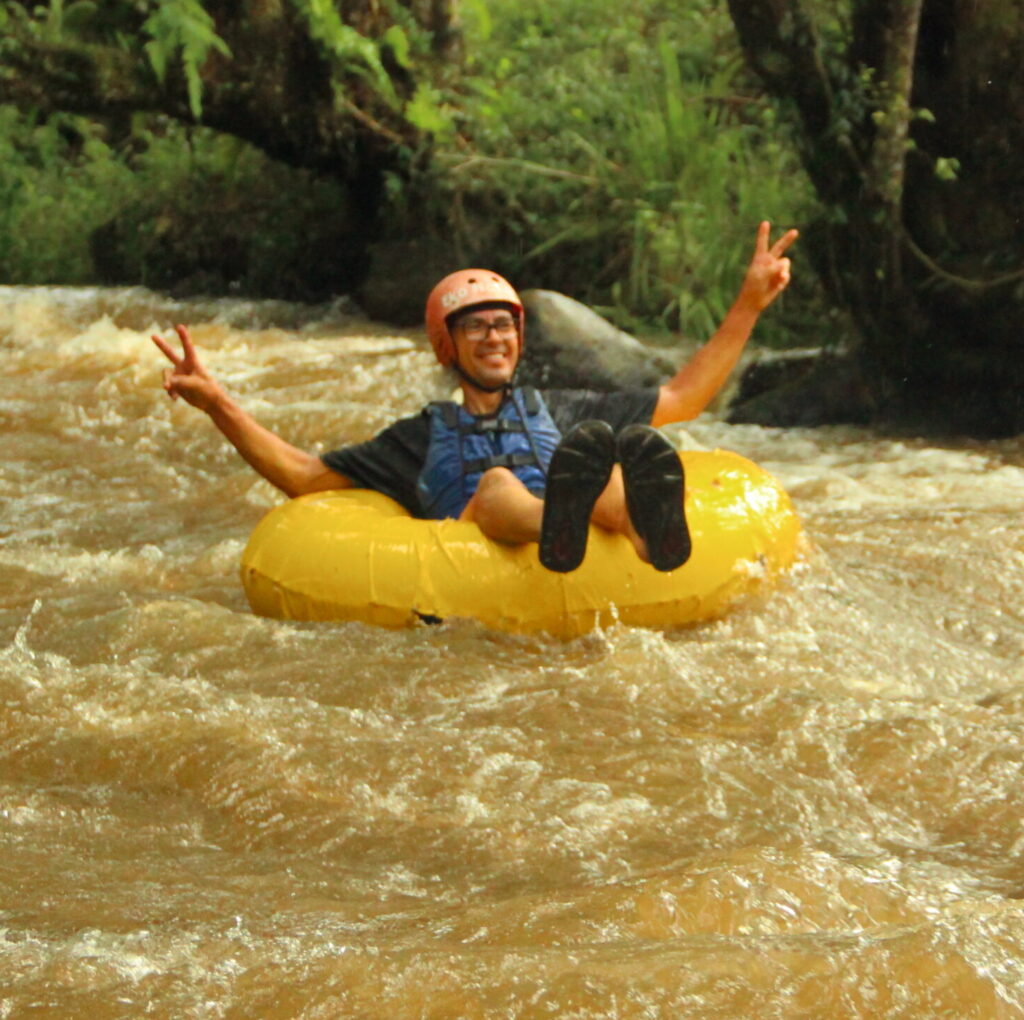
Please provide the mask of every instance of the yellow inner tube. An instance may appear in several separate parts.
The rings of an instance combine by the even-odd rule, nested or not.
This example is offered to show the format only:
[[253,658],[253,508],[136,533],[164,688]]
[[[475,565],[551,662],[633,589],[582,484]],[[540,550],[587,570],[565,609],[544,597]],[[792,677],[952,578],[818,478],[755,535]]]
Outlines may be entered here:
[[252,610],[259,615],[288,620],[348,620],[401,628],[422,619],[472,618],[494,629],[514,633],[547,632],[562,638],[573,638],[618,619],[630,625],[665,627],[719,617],[741,598],[763,589],[795,561],[801,528],[787,495],[770,474],[734,452],[682,452],[686,476],[686,514],[693,542],[692,558],[676,571],[660,573],[638,559],[627,538],[592,527],[586,557],[580,569],[566,575],[549,572],[539,564],[536,545],[508,546],[487,539],[473,523],[414,519],[392,499],[368,490],[339,490],[303,496],[276,507],[257,525],[242,556],[241,578]]

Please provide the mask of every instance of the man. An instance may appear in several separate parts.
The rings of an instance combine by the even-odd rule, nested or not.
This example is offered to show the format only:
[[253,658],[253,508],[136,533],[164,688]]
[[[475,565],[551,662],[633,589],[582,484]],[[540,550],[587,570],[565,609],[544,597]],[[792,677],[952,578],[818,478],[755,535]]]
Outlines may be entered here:
[[585,391],[538,391],[514,385],[524,339],[523,309],[518,295],[504,279],[486,270],[463,270],[440,281],[427,300],[427,332],[439,361],[455,369],[463,404],[431,404],[416,416],[399,420],[370,441],[317,456],[295,448],[260,425],[234,402],[204,369],[184,325],[176,327],[183,353],[158,336],[151,338],[173,365],[164,371],[165,392],[203,410],[249,464],[288,496],[356,486],[375,489],[395,498],[416,516],[473,520],[489,538],[508,543],[538,542],[541,561],[552,571],[574,570],[584,558],[589,522],[627,537],[640,557],[661,570],[672,570],[689,558],[690,541],[683,513],[683,477],[678,456],[656,426],[692,419],[707,407],[734,367],[760,314],[790,282],[790,260],[783,255],[799,234],[791,229],[770,246],[770,223],[760,223],[754,253],[737,298],[716,333],[676,375],[657,388],[602,394]]

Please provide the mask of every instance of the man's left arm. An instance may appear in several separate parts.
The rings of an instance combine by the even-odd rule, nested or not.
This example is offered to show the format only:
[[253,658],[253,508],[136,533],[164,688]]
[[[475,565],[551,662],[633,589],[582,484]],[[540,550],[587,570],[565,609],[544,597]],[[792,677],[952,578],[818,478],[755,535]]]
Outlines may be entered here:
[[736,300],[713,336],[673,377],[660,387],[657,401],[651,422],[655,426],[693,419],[705,409],[724,384],[735,366],[760,315],[788,285],[790,278],[790,260],[783,255],[798,236],[798,231],[792,228],[770,247],[770,223],[765,221],[760,224],[754,253]]

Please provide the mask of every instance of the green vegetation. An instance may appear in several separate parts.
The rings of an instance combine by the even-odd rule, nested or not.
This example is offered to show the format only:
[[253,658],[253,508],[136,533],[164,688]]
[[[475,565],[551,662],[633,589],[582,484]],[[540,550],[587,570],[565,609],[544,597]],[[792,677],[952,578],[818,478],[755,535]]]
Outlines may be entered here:
[[330,294],[337,275],[331,260],[345,245],[343,211],[347,198],[335,181],[281,165],[237,139],[200,128],[188,128],[139,116],[119,130],[76,116],[58,113],[43,121],[0,106],[0,281],[27,284],[137,283],[178,292],[226,292],[316,300]]
[[13,283],[86,283],[96,279],[88,244],[89,234],[109,216],[114,195],[136,188],[129,168],[102,139],[102,127],[67,115],[55,115],[45,120],[33,115],[21,115],[11,107],[0,108],[0,280]]
[[198,0],[164,0],[143,24],[143,31],[151,37],[145,48],[157,78],[162,83],[166,80],[168,63],[179,54],[186,79],[190,110],[197,121],[202,117],[202,84],[200,70],[208,53],[212,49],[230,58],[230,49],[216,33],[213,20]]
[[313,298],[352,292],[374,313],[412,322],[436,273],[470,261],[494,266],[523,286],[547,286],[578,296],[633,331],[677,330],[694,338],[708,335],[736,291],[758,221],[802,227],[794,285],[757,332],[760,342],[801,345],[849,339],[847,363],[862,395],[820,415],[933,419],[978,432],[1024,429],[1022,341],[1024,206],[1024,77],[1018,0],[969,6],[933,0],[785,0],[638,0],[623,7],[617,0],[281,0],[242,4],[219,0],[0,0],[0,104],[0,129],[0,280],[143,282],[155,287]]
[[[429,163],[409,150],[408,165],[428,169],[389,177],[387,222],[392,238],[427,223],[483,255],[524,285],[543,285],[571,292],[633,328],[669,327],[694,336],[708,335],[734,295],[761,218],[780,226],[805,223],[813,210],[813,195],[779,119],[777,105],[759,92],[745,72],[727,11],[707,0],[682,5],[654,0],[623,6],[613,0],[465,0],[464,62],[430,85],[419,81],[404,114],[434,138]],[[149,115],[99,123],[63,113],[44,118],[0,109],[0,280],[26,283],[115,281],[308,298],[323,297],[339,277],[330,256],[344,250],[345,191],[329,179],[276,164],[254,148],[227,136]],[[198,119],[204,107],[198,70],[208,51],[228,60],[230,53],[198,0],[165,0],[145,20],[145,52],[159,78],[184,74],[189,106]],[[333,59],[362,68],[361,77],[396,98],[378,52],[407,67],[412,32],[392,25],[380,51],[344,25],[343,47],[332,46]],[[782,305],[761,339],[807,342],[794,309],[824,308],[808,272],[798,277],[802,293]],[[324,31],[338,16],[330,3],[302,1],[306,16]],[[412,200],[425,197],[429,215],[409,214]]]
[[766,217],[779,226],[805,223],[814,200],[793,148],[779,126],[776,104],[765,100],[746,75],[726,11],[709,0],[695,0],[685,8],[660,0],[625,7],[613,0],[594,0],[584,5],[568,0],[492,0],[471,5],[467,37],[468,80],[461,84],[472,96],[458,125],[465,142],[461,151],[441,154],[456,208],[507,196],[492,212],[503,222],[501,258],[516,278],[573,291],[626,323],[660,324],[697,336],[706,336],[727,310],[748,257],[757,223]]

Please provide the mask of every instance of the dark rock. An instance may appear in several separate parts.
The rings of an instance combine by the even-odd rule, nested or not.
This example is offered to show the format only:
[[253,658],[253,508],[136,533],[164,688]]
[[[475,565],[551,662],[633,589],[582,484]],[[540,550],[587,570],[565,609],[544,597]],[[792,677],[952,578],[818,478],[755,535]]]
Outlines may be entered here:
[[538,386],[609,390],[660,384],[675,371],[672,361],[646,347],[633,337],[617,328],[586,306],[560,293],[543,290],[527,290],[522,293],[526,317],[526,343],[519,379]]
[[759,350],[747,359],[736,372],[737,378],[732,388],[729,401],[730,406],[738,406],[774,390],[797,383],[811,372],[822,355],[822,348],[815,347],[784,350]]
[[812,427],[829,424],[869,424],[877,417],[876,402],[865,380],[859,361],[850,354],[805,349],[778,353],[766,352],[745,367],[727,415],[730,423],[755,424],[779,427]]

